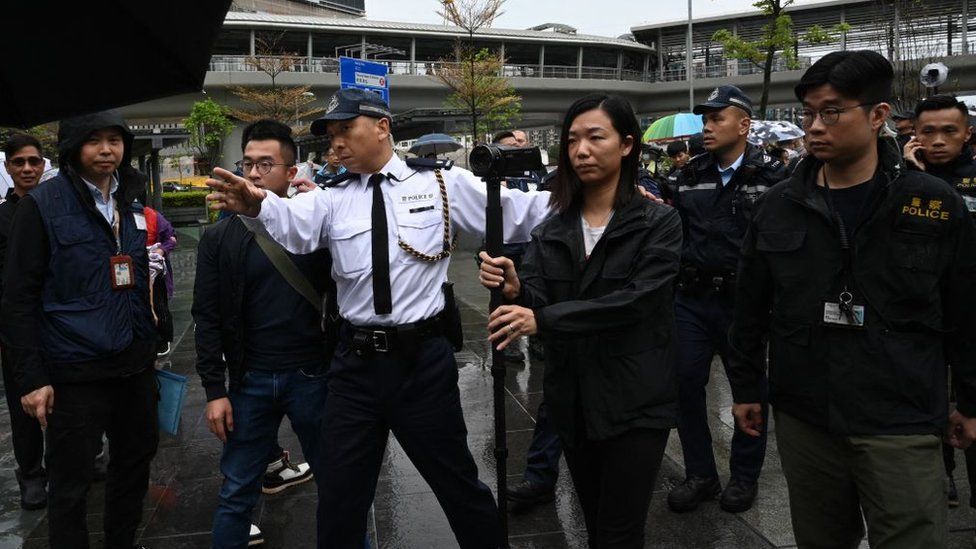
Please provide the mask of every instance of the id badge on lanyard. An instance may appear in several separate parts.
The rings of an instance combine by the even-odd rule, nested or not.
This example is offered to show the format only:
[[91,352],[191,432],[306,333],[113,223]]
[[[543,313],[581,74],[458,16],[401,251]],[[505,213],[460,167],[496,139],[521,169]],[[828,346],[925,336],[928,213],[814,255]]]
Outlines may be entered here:
[[112,225],[117,245],[117,251],[116,255],[111,256],[109,262],[109,268],[111,284],[113,290],[118,291],[130,289],[135,287],[135,276],[132,257],[122,253],[120,233],[121,216],[117,206],[115,212],[115,219]]
[[824,325],[857,329],[863,329],[865,325],[865,306],[854,303],[853,263],[851,246],[846,228],[843,219],[835,209],[830,194],[829,184],[825,172],[823,175],[826,199],[839,234],[843,259],[843,289],[839,294],[836,302],[830,301],[824,301],[823,320]]

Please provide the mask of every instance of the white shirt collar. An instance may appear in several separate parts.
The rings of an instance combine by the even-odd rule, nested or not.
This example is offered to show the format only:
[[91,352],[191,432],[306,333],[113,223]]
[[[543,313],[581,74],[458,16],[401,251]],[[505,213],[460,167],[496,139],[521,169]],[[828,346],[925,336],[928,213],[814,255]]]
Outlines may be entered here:
[[744,151],[731,165],[724,169],[719,166],[719,172],[726,172],[730,170],[734,172],[740,167],[743,161],[744,157]]
[[[101,190],[87,179],[82,177],[83,181],[89,189],[95,199],[104,202],[104,196]],[[119,183],[114,174],[111,177],[111,182],[109,196],[109,201],[111,201],[113,196],[118,189]]]
[[[377,172],[386,176],[391,175],[395,178],[386,178],[392,186],[396,186],[412,173],[406,163],[393,153],[385,165]],[[372,174],[361,174],[360,178],[364,188],[368,188],[367,182]]]

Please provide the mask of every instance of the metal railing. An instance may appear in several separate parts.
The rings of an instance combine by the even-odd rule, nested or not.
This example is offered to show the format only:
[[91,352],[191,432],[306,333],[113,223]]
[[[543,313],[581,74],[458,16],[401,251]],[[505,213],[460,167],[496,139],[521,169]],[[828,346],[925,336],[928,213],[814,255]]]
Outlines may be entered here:
[[[641,82],[681,81],[686,79],[686,72],[683,66],[673,66],[663,71],[651,70],[647,72],[613,67],[600,67],[568,65],[510,64],[505,64],[500,71],[501,76],[513,78],[539,78],[609,80]],[[694,66],[694,78],[724,78],[761,73],[762,69],[748,62],[727,61],[721,64]],[[434,76],[442,67],[455,66],[459,63],[440,61],[377,60],[371,61],[387,64],[390,75],[407,75]],[[337,73],[339,69],[339,59],[330,57],[291,57],[283,64],[288,72],[311,73]],[[237,56],[222,55],[212,57],[209,70],[213,72],[259,72],[258,68],[243,55]],[[774,62],[773,72],[790,70],[782,60]],[[810,67],[810,59],[801,59],[799,69]]]

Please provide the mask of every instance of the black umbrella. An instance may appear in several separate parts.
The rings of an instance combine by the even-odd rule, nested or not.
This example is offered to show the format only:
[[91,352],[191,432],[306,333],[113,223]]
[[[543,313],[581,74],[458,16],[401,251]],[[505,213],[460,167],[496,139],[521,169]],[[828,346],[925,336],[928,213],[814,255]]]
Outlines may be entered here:
[[0,65],[0,126],[28,127],[62,118],[136,103],[173,95],[201,90],[210,60],[211,50],[232,0],[190,0],[144,1],[122,0],[75,1],[33,0],[6,3],[3,9],[4,30],[0,34],[0,51],[4,51],[4,60]]

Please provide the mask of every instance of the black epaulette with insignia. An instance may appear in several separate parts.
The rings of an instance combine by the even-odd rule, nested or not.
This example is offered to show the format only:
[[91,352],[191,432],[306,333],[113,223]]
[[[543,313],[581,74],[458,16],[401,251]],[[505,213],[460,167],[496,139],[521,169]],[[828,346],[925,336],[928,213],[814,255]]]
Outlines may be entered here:
[[354,173],[349,171],[347,171],[329,180],[322,186],[325,188],[329,188],[338,186],[354,178],[359,177],[359,174]]
[[450,170],[454,164],[454,160],[431,158],[412,157],[405,160],[407,166],[416,170],[425,169],[433,169]]

